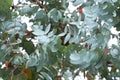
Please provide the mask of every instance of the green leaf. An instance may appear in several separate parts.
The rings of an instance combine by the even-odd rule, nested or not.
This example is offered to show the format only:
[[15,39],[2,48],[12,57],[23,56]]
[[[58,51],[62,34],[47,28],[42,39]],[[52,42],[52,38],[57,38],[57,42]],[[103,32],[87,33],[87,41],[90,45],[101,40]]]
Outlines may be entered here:
[[27,14],[29,16],[35,13],[39,8],[38,6],[34,6],[32,7],[28,5],[25,6],[21,9],[19,11],[21,16],[22,15],[26,15]]
[[24,63],[25,60],[21,57],[19,56],[15,56],[13,62],[14,64],[18,65]]
[[120,50],[118,46],[114,45],[112,45],[112,47],[110,51],[111,56],[114,58],[119,59],[120,54]]
[[45,34],[46,34],[50,31],[51,27],[50,23],[46,28],[45,30]]
[[119,53],[117,49],[113,49],[110,51],[110,55],[111,54],[113,58],[117,58]]
[[44,10],[41,10],[37,12],[35,18],[36,19],[43,19],[45,15],[45,14]]
[[38,36],[37,38],[39,43],[44,44],[46,44],[50,42],[50,38],[48,36],[44,35],[42,36]]
[[[1,49],[0,56],[0,60],[1,62],[4,61],[4,57],[3,56],[5,55],[3,51]],[[0,64],[0,66],[1,66],[1,65]]]
[[69,4],[68,4],[66,0],[61,0],[61,3],[63,8],[67,8]]
[[54,22],[58,22],[62,17],[62,15],[60,11],[55,8],[54,8],[48,12],[48,17],[52,19]]
[[64,44],[66,44],[69,40],[71,36],[71,35],[72,34],[68,33],[65,38],[64,40]]
[[36,66],[37,62],[38,61],[34,58],[30,58],[27,62],[26,65],[27,67],[31,67]]
[[80,59],[79,54],[78,53],[74,53],[70,55],[71,63],[75,64],[79,64],[80,62],[79,63]]
[[80,65],[81,68],[86,68],[90,66],[92,64],[93,65],[94,63],[94,66],[98,59],[98,54],[94,52],[90,51],[87,51],[83,49],[84,50],[82,50],[78,53],[76,52],[71,54],[70,57],[70,62],[73,64]]
[[5,21],[2,23],[4,26],[2,28],[3,31],[7,31],[7,34],[11,34],[8,36],[12,35],[12,39],[14,34],[15,35],[17,33],[21,36],[22,36],[26,33],[24,31],[26,30],[27,26],[27,24],[26,23],[22,23],[18,20],[21,20],[17,18],[16,19],[12,19],[12,20]]
[[55,31],[54,33],[54,31],[56,30],[54,30],[48,33],[48,37],[50,37],[54,36]]
[[50,45],[49,43],[49,48],[50,48],[52,52],[56,52],[57,51],[57,47],[56,49],[55,44],[51,43]]
[[0,22],[5,20],[5,16],[1,15],[0,16]]
[[13,0],[4,0],[0,2],[0,16],[5,17],[7,19],[11,18],[11,12],[10,7],[12,4]]
[[83,1],[85,0],[77,0],[72,4],[76,6],[77,6],[85,2]]
[[47,80],[52,80],[52,79],[48,74],[44,72],[40,72],[41,75]]
[[36,35],[44,35],[45,33],[45,32],[39,29],[34,29],[34,30],[33,34]]

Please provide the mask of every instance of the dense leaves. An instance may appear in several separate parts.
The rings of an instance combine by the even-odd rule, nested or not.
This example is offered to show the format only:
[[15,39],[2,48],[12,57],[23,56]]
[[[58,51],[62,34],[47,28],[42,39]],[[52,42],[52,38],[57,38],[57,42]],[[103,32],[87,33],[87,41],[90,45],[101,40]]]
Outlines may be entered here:
[[28,54],[30,54],[34,52],[35,51],[35,47],[32,41],[30,40],[26,40],[26,37],[24,37],[23,36],[22,41],[19,45],[21,48],[22,46],[24,50],[25,49]]
[[[83,73],[85,78],[89,80],[95,80],[97,75],[101,79],[112,80],[116,80],[120,75],[120,45],[119,37],[120,23],[120,0],[25,0],[25,2],[21,0],[18,1],[17,5],[13,5],[11,0],[2,0],[0,3],[0,64],[1,67],[0,72],[0,77],[6,80],[38,80],[36,79],[45,80],[63,80],[61,79],[69,80],[70,78],[74,80],[77,76],[78,78],[80,73]],[[112,39],[116,40],[115,45],[111,41]],[[73,11],[72,8],[76,8]],[[116,29],[119,32],[115,32]]]
[[3,19],[9,18],[8,19],[11,17],[11,12],[10,8],[12,4],[12,0],[3,0],[5,1],[1,1],[0,4],[0,21]]

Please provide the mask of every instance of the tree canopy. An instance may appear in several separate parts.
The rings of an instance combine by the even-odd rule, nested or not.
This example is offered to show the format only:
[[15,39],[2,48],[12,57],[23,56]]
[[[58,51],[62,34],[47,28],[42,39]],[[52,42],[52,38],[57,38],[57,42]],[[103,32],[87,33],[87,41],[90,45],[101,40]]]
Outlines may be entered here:
[[[88,80],[94,80],[96,76],[99,76],[99,79],[115,80],[120,77],[120,64],[119,66],[120,60],[120,39],[119,35],[120,27],[120,0],[24,0],[26,1],[18,0],[18,2],[15,6],[12,0],[1,0],[0,5],[0,60],[1,64],[0,75],[4,80],[39,80],[37,79],[44,80],[63,80],[61,79],[69,80],[70,77],[73,80],[78,76],[81,71]],[[113,44],[113,42],[111,46],[108,45],[109,41],[115,37],[117,45]],[[71,2],[76,8],[72,13],[69,7]],[[30,23],[25,23],[23,17],[27,17]],[[117,34],[111,31],[111,28],[115,28],[118,32]],[[32,22],[31,26],[27,25]]]

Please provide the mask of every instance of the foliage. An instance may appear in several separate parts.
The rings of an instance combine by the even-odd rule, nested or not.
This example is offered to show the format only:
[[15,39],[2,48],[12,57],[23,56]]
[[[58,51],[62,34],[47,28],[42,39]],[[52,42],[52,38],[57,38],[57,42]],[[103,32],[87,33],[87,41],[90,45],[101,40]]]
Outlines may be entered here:
[[11,18],[11,14],[10,7],[12,4],[12,0],[3,0],[5,1],[1,1],[0,4],[0,20],[5,18],[9,18],[7,19]]
[[[79,72],[83,72],[85,77],[89,80],[95,79],[95,76],[99,74],[99,79],[103,79],[110,80],[115,79],[120,76],[120,64],[119,66],[120,60],[120,46],[119,35],[111,32],[111,28],[114,27],[119,31],[120,29],[119,25],[120,23],[120,0],[86,0],[88,1],[80,0],[26,0],[26,2],[19,1],[17,5],[12,5],[12,0],[2,0],[0,3],[0,58],[1,66],[4,66],[1,64],[5,64],[5,67],[0,69],[0,75],[3,79],[8,80],[37,80],[37,79],[44,80],[56,80],[64,78],[66,80],[67,80],[71,77],[74,80],[75,76],[79,76]],[[108,41],[113,38],[117,38],[117,45],[108,46]],[[71,2],[77,9],[71,12],[69,6]],[[22,20],[24,16],[29,18],[29,23],[23,23],[24,19]],[[29,27],[28,24],[30,23],[34,23]],[[32,29],[30,31],[28,27]],[[107,69],[111,67],[111,70]]]

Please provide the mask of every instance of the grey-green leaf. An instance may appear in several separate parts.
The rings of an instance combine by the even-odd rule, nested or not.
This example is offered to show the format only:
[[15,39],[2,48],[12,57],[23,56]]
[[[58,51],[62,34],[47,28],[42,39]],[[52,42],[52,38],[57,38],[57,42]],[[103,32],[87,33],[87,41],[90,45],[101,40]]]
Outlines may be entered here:
[[41,75],[42,73],[42,77],[43,75],[45,79],[48,80],[52,80],[52,77],[51,79],[50,75],[45,72],[40,72]]
[[37,64],[37,60],[35,58],[31,58],[27,61],[26,66],[28,67],[32,67],[36,65]]
[[71,36],[71,35],[72,34],[68,33],[65,38],[64,40],[64,44],[66,44],[69,40]]

